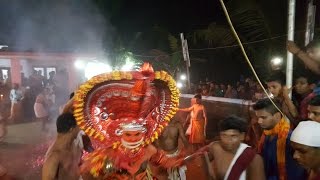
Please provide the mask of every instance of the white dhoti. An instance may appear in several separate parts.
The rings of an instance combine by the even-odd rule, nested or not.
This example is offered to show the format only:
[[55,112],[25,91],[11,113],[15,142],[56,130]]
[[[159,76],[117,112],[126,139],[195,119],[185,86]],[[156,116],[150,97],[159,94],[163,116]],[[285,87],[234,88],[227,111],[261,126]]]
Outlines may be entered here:
[[48,112],[46,108],[43,104],[39,103],[36,102],[34,105],[34,111],[37,118],[41,118],[46,117],[48,116]]
[[[169,168],[167,169],[168,177],[169,180],[186,180],[186,175],[185,170],[186,172],[187,168],[184,164],[183,166],[173,168]],[[174,153],[168,154],[166,154],[167,157],[172,158],[178,157],[180,153],[179,149],[177,149]]]

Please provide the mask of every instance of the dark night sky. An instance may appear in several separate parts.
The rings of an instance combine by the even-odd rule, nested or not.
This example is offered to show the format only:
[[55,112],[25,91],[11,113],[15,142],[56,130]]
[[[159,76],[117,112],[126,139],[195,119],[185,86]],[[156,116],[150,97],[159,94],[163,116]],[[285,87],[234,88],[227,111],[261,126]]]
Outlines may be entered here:
[[154,25],[152,24],[157,24],[161,26],[168,27],[171,32],[191,31],[197,29],[206,27],[209,23],[214,21],[222,15],[220,9],[220,5],[218,0],[203,0],[199,1],[189,0],[178,0],[172,1],[168,0],[156,1],[144,1],[135,0],[126,2],[121,12],[121,13],[117,19],[119,19],[118,23],[123,31],[127,31],[124,29],[128,28],[134,31],[142,31],[146,27]]
[[[34,50],[69,51],[73,49],[80,50],[88,49],[91,46],[97,49],[103,49],[102,45],[107,47],[112,42],[115,35],[119,33],[123,35],[130,36],[137,32],[144,32],[150,30],[155,24],[165,28],[170,32],[174,34],[181,32],[190,32],[197,29],[204,28],[211,22],[226,23],[225,18],[218,0],[145,0],[58,0],[48,0],[44,1],[34,0],[0,0],[0,44],[9,44],[13,49],[24,50]],[[278,4],[267,3],[271,1],[261,0],[261,6],[267,6],[276,14],[281,11],[285,12],[287,9],[279,8]],[[297,0],[298,11],[303,13],[303,0]],[[285,29],[285,22],[278,21],[279,29]],[[285,15],[281,19],[285,20],[286,13],[282,13]],[[297,19],[302,18],[299,15]]]
[[[226,20],[221,8],[219,0],[44,0],[0,0],[0,45],[3,44],[9,45],[9,50],[14,51],[66,52],[91,52],[95,53],[110,50],[114,45],[117,36],[125,37],[122,43],[126,43],[138,32],[145,33],[152,30],[155,25],[165,28],[171,33],[176,36],[181,32],[188,33],[197,29],[206,28],[209,23],[215,22],[219,24],[226,24]],[[282,35],[286,34],[287,5],[287,1],[271,0],[256,0],[262,9],[267,12],[266,20],[269,25],[274,27],[272,31],[272,36]],[[303,30],[305,25],[305,0],[297,0],[297,7],[296,30]],[[209,67],[216,66],[222,69],[228,68],[223,58],[222,61],[216,64],[210,64]],[[318,9],[316,23],[318,29],[320,24],[320,8],[316,8]],[[235,67],[246,67],[244,62],[231,62],[236,64]],[[285,49],[285,38],[278,42],[282,48]],[[138,42],[137,47],[149,46]],[[244,5],[238,0],[233,0],[237,2],[239,7]],[[206,64],[197,68],[209,68]],[[221,72],[219,76],[224,76],[225,72]],[[203,45],[199,48],[207,48],[208,46]],[[319,7],[320,1],[316,0],[318,7]],[[226,4],[232,0],[225,0]],[[142,51],[133,53],[144,53]],[[210,55],[211,51],[206,53]]]
[[198,1],[190,0],[176,0],[172,1],[168,0],[120,0],[113,4],[108,1],[99,5],[107,8],[97,7],[93,0],[48,0],[44,1],[34,0],[0,0],[0,21],[1,25],[0,32],[0,44],[8,44],[13,50],[56,51],[69,51],[73,49],[85,49],[89,46],[94,46],[100,49],[102,39],[106,45],[108,41],[112,42],[114,35],[118,33],[129,36],[137,32],[144,32],[150,30],[155,24],[165,28],[174,34],[181,32],[189,32],[193,30],[206,27],[211,22],[223,18],[218,0],[202,0]]

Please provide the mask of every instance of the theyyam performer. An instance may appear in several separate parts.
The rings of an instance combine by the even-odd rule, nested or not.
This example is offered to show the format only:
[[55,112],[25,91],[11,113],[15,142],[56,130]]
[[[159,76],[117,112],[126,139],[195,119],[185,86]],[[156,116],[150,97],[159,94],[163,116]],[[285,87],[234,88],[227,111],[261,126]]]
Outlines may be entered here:
[[90,177],[98,179],[152,179],[152,175],[148,171],[148,163],[152,163],[169,168],[179,166],[185,161],[182,159],[177,159],[167,158],[164,152],[155,148],[151,143],[158,138],[178,109],[179,97],[179,93],[174,80],[166,71],[154,71],[152,67],[149,63],[144,63],[139,71],[115,71],[98,75],[92,78],[86,82],[76,91],[74,99],[74,115],[80,128],[84,130],[98,146],[96,150],[85,157],[80,169],[84,177]]

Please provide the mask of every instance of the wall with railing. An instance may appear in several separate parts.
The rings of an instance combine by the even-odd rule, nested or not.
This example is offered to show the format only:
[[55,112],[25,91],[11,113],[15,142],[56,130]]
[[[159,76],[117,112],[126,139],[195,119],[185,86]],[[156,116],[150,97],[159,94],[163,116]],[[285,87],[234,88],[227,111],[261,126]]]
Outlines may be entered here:
[[[203,96],[202,98],[202,102],[206,109],[207,113],[208,120],[207,129],[207,139],[211,139],[215,137],[218,133],[218,122],[226,117],[230,115],[235,115],[239,116],[243,118],[249,122],[250,120],[250,111],[249,111],[251,103],[253,102],[245,100],[239,99],[235,99],[216,97],[207,96]],[[190,99],[195,95],[189,94],[182,94],[180,98],[180,106],[181,108],[190,107]],[[185,120],[188,113],[182,112],[178,112],[176,116],[180,120],[183,122]]]

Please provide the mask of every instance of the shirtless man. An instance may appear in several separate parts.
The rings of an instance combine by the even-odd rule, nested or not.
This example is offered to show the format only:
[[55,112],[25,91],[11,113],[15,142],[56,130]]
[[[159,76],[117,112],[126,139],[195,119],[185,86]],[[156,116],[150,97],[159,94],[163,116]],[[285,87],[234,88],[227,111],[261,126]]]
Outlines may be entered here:
[[206,133],[207,120],[206,111],[204,105],[202,105],[201,100],[201,95],[195,95],[191,100],[191,102],[192,106],[188,108],[179,109],[179,111],[188,112],[190,112],[190,123],[191,128],[189,140],[189,143],[192,144],[192,149],[195,150],[197,149],[205,143]]
[[207,146],[199,150],[203,152],[208,152],[210,160],[214,160],[214,171],[211,175],[213,179],[243,180],[250,179],[265,180],[264,168],[262,159],[252,148],[245,144],[240,142],[244,140],[246,128],[246,122],[238,117],[231,116],[222,121],[219,125],[220,131],[220,141],[213,142]]
[[80,177],[79,168],[79,164],[81,159],[82,153],[81,149],[73,142],[77,136],[79,129],[76,124],[76,120],[71,113],[66,113],[59,116],[56,123],[58,135],[53,145],[49,149],[46,155],[45,160],[42,171],[42,180],[78,180]]
[[[183,128],[180,122],[175,118],[173,118],[170,122],[169,124],[164,130],[159,138],[155,143],[156,147],[161,149],[165,151],[167,155],[167,157],[183,157],[185,153],[181,151],[178,146],[179,144],[179,139],[183,142],[185,149],[188,145],[188,141],[185,136],[184,133]],[[159,168],[157,174],[156,172],[158,180],[165,179],[176,180],[180,179],[182,180],[186,179],[185,174],[186,166],[181,166],[183,167],[177,168],[167,169],[167,172],[162,172],[163,168]]]

